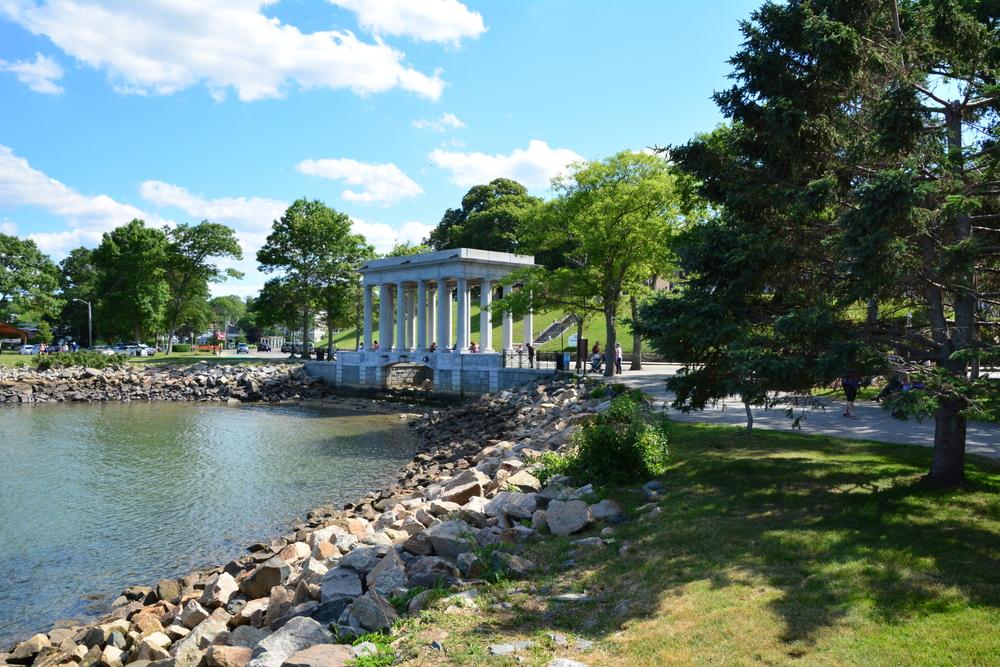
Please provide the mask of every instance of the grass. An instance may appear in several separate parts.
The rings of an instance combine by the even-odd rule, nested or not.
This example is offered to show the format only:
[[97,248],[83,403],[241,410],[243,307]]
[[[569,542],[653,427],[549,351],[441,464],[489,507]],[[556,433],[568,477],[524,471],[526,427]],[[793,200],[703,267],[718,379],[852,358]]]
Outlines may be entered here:
[[[920,482],[932,454],[929,449],[763,431],[748,435],[731,427],[673,423],[669,427],[672,458],[658,518],[637,519],[638,494],[628,488],[607,489],[634,518],[615,528],[614,544],[564,567],[571,545],[567,539],[551,538],[526,548],[523,554],[540,564],[539,572],[527,581],[484,586],[480,609],[464,613],[434,609],[407,623],[398,646],[406,665],[514,665],[514,658],[488,656],[489,644],[527,639],[536,645],[518,653],[528,665],[544,665],[554,657],[569,657],[593,665],[747,664],[752,663],[821,665],[996,664],[1000,655],[1000,488],[1000,465],[980,459],[969,462],[969,487],[957,490],[933,489]],[[549,633],[594,640],[593,650],[582,652],[556,646]],[[586,592],[592,601],[561,603],[551,598],[562,592]],[[445,644],[443,654],[428,647],[435,639]],[[617,554],[622,543],[630,545],[623,557]]]

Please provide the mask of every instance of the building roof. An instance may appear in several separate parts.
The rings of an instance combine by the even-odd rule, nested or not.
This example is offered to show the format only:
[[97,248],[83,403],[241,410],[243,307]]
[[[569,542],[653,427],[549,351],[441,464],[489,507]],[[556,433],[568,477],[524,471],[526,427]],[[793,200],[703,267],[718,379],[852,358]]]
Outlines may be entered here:
[[463,278],[472,279],[485,278],[493,280],[501,278],[515,270],[535,266],[533,256],[466,248],[457,248],[399,257],[391,257],[368,261],[359,269],[366,283],[399,282]]

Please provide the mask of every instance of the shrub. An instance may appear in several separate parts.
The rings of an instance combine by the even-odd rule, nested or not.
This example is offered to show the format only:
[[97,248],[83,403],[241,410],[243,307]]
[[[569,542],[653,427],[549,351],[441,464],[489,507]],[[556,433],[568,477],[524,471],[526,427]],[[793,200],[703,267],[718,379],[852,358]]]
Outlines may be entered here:
[[542,466],[534,472],[535,477],[544,485],[553,477],[557,475],[567,475],[571,461],[569,457],[552,451],[548,451],[543,453],[534,460]]
[[175,344],[171,347],[173,352],[182,353],[187,353],[191,352],[192,345],[188,344]]
[[583,424],[574,438],[574,448],[569,457],[565,472],[579,480],[621,483],[643,481],[660,476],[666,471],[668,457],[667,438],[663,419],[652,414],[641,399],[637,400],[632,392],[626,391],[614,399],[606,411]]
[[65,368],[78,366],[102,369],[108,366],[125,363],[127,359],[124,355],[106,355],[90,350],[79,350],[75,352],[64,352],[37,356],[33,361],[39,370],[47,370],[51,368]]

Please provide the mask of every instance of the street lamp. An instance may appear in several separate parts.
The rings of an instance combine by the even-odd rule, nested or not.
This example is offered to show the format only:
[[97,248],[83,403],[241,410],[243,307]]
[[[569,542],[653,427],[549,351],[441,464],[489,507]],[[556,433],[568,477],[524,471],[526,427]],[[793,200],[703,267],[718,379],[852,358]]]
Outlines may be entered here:
[[88,309],[88,334],[89,348],[93,350],[92,323],[92,309],[91,302],[84,300],[75,298],[71,301],[85,303]]

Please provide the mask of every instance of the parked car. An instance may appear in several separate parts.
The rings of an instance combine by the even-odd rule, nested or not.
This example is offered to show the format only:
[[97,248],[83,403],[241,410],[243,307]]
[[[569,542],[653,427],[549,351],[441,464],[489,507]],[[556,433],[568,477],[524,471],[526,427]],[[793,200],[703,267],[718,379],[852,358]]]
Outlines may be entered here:
[[93,348],[93,351],[101,354],[107,356],[112,356],[116,353],[110,346],[104,345],[98,345]]
[[35,355],[39,354],[39,349],[40,349],[38,345],[22,345],[20,349],[20,355]]
[[148,346],[140,342],[136,347],[138,348],[139,352],[138,356],[144,356],[151,357],[156,354],[156,348]]
[[249,354],[249,346],[244,343],[239,343],[236,348],[236,354]]
[[259,342],[257,345],[257,352],[271,352],[271,346],[264,342]]
[[290,343],[285,342],[281,347],[280,350],[283,353],[292,353],[293,351],[293,345]]

